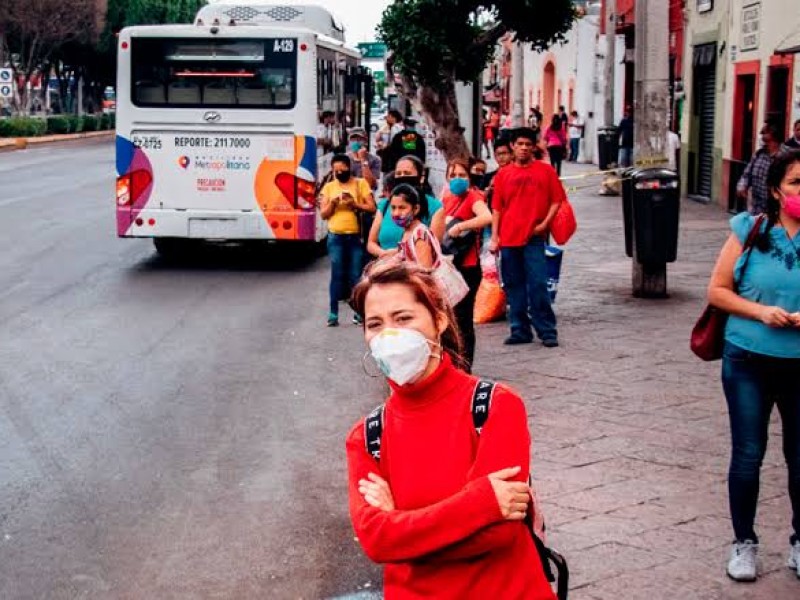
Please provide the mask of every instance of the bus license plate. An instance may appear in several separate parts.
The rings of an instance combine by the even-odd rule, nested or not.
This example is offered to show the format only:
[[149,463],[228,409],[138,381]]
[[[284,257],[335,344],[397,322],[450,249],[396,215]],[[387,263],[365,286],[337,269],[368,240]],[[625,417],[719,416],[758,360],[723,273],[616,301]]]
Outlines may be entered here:
[[189,220],[189,238],[219,239],[228,239],[241,237],[241,228],[238,219],[204,219],[194,218]]

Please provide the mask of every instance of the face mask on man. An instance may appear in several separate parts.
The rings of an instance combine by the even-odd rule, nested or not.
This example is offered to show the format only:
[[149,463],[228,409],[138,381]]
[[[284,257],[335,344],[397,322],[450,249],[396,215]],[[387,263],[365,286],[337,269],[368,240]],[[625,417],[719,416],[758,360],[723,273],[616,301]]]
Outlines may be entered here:
[[371,340],[369,344],[371,354],[384,375],[400,386],[416,381],[424,372],[433,353],[431,347],[432,343],[423,334],[416,330],[407,328],[387,328],[382,331]]
[[470,174],[469,179],[471,185],[480,189],[484,189],[484,184],[485,176],[484,174],[474,173],[475,174]]
[[351,177],[351,173],[348,169],[348,171],[341,171],[335,174],[335,178],[341,183],[345,183],[349,181]]
[[800,220],[800,195],[788,195],[782,192],[781,193],[784,199],[784,210],[790,218]]
[[354,153],[358,153],[356,152],[360,151],[363,146],[362,142],[357,141],[354,141],[350,142],[350,150]]

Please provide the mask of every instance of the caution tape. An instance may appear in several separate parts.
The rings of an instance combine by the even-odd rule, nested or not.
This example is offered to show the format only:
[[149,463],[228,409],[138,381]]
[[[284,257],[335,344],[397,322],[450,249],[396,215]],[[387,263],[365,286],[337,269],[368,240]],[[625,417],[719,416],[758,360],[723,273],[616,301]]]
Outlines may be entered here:
[[573,175],[560,177],[560,180],[563,181],[579,179],[585,179],[585,178],[613,173],[616,173],[622,169],[609,169],[607,170],[599,170],[581,174],[577,175]]
[[[595,188],[595,190],[598,186],[598,183],[589,183],[582,185],[564,186],[565,192],[569,193],[577,191],[584,189]],[[631,177],[618,177],[614,178],[614,183],[620,183],[624,181],[632,179]],[[605,171],[595,174],[605,174],[615,172],[613,171]],[[602,187],[606,183],[605,181],[599,185]]]
[[665,164],[665,165],[669,163],[668,157],[651,157],[649,158],[641,158],[634,161],[635,165],[638,166]]

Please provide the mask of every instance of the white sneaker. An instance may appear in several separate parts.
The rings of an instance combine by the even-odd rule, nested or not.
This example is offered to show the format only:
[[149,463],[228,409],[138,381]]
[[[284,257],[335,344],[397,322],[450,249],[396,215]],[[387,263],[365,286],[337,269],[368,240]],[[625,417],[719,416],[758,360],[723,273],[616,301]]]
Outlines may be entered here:
[[791,546],[788,562],[788,567],[796,571],[798,578],[800,578],[800,539]]
[[743,542],[735,542],[732,544],[730,557],[727,567],[727,574],[733,580],[742,582],[755,581],[757,577],[757,556],[759,545],[750,540],[746,540]]

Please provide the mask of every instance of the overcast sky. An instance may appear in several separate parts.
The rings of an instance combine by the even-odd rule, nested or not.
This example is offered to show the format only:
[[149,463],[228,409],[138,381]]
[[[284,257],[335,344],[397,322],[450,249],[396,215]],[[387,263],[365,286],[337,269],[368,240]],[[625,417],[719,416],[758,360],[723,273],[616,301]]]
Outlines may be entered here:
[[[346,28],[346,40],[349,45],[354,45],[359,42],[368,41],[374,41],[376,36],[375,29],[385,8],[390,4],[392,0],[284,0],[256,1],[252,4],[259,4],[306,5],[315,4],[323,6],[333,13]],[[242,0],[241,4],[248,4],[248,0]]]

